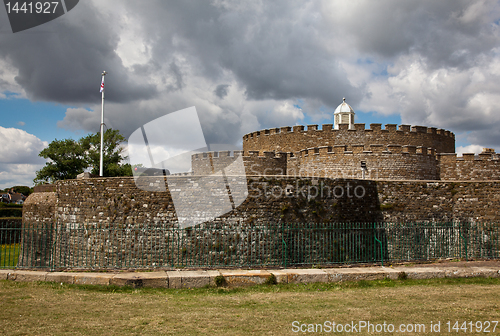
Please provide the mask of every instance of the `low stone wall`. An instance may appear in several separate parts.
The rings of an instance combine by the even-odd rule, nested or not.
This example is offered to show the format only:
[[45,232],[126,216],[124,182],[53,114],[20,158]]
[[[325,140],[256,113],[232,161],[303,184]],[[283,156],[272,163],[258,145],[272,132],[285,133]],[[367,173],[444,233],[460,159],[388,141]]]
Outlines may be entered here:
[[474,181],[479,180],[500,180],[500,160],[499,155],[494,152],[483,152],[476,157],[474,153],[467,154],[463,153],[462,157],[457,157],[457,154],[439,154],[438,157],[440,173],[440,179],[445,180],[470,180]]
[[[31,230],[35,234],[23,243],[21,267],[30,265],[86,268],[105,267],[123,267],[192,265],[196,266],[216,264],[221,265],[271,264],[281,262],[284,246],[292,251],[311,250],[319,251],[328,242],[300,234],[300,224],[309,223],[360,223],[358,228],[331,238],[338,242],[347,242],[344,246],[363,255],[371,251],[376,254],[374,235],[386,243],[387,250],[380,252],[387,257],[396,253],[393,249],[391,231],[381,232],[374,230],[373,222],[450,222],[465,221],[475,223],[486,221],[500,221],[500,187],[497,182],[389,181],[358,180],[317,178],[295,178],[279,176],[247,177],[248,195],[242,204],[219,217],[187,229],[178,229],[177,214],[170,191],[148,191],[137,188],[133,178],[100,178],[58,181],[56,193],[42,193],[29,195],[23,218],[25,228],[34,228],[39,224],[48,226],[55,221],[57,237],[47,237],[44,229]],[[176,180],[175,192],[182,194],[179,186],[196,183],[197,176],[154,177],[169,186]],[[347,259],[357,260],[355,254],[330,249],[330,262],[343,262]],[[281,223],[297,223],[296,235],[282,236],[283,232],[277,229]],[[42,247],[51,245],[57,239],[51,261],[46,259],[48,255]],[[456,243],[460,232],[448,231],[450,246]],[[288,256],[292,262],[302,263],[303,253]],[[422,233],[431,240],[439,240],[440,233]],[[196,205],[197,199],[190,199],[186,206]],[[356,240],[357,247],[348,244]]]

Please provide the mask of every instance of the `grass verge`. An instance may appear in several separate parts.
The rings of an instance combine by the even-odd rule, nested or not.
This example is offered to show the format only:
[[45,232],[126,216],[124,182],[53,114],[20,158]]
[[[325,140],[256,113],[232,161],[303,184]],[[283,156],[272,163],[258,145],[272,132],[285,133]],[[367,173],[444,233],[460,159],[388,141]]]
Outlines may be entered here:
[[[334,283],[267,285],[239,288],[162,289],[103,286],[85,286],[48,283],[22,283],[0,280],[0,301],[2,305],[0,316],[3,332],[8,335],[28,334],[33,335],[49,334],[54,335],[129,335],[133,334],[186,335],[213,334],[222,335],[284,335],[297,334],[292,331],[292,322],[297,321],[301,324],[323,324],[326,320],[341,323],[364,321],[375,323],[399,324],[420,323],[427,326],[441,320],[441,328],[448,321],[485,321],[500,320],[500,279],[479,278],[451,279],[446,278],[425,280],[387,280]],[[428,329],[418,334],[432,333]]]
[[0,268],[13,268],[17,265],[18,259],[19,254],[20,244],[4,244],[0,245]]

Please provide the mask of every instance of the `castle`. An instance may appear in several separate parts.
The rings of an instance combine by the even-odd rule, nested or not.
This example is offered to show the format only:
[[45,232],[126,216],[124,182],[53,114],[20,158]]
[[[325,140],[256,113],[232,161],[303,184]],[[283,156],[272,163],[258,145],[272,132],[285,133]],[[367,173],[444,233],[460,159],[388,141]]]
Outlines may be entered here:
[[500,165],[499,156],[491,149],[486,148],[477,156],[473,154],[464,154],[459,158],[455,152],[455,135],[449,131],[432,127],[386,124],[383,130],[381,124],[370,124],[370,129],[365,129],[365,124],[354,123],[355,112],[344,100],[334,112],[334,124],[323,124],[320,130],[316,125],[286,127],[267,129],[250,133],[243,136],[243,151],[234,151],[233,155],[228,151],[201,153],[192,155],[192,175],[206,175],[225,167],[239,156],[243,156],[246,175],[257,176],[281,175],[305,177],[347,178],[381,180],[496,180],[500,179]]
[[[191,156],[192,172],[188,174],[146,176],[143,180],[132,177],[101,177],[59,181],[54,185],[40,188],[28,197],[23,208],[23,226],[27,235],[23,240],[18,267],[85,268],[133,268],[223,265],[227,266],[296,264],[345,263],[384,260],[416,260],[449,257],[498,257],[498,222],[500,218],[500,167],[498,154],[488,148],[478,155],[471,154],[455,155],[455,134],[445,130],[419,126],[370,124],[370,130],[355,122],[353,109],[344,101],[334,113],[335,124],[287,127],[268,129],[243,135],[243,151],[225,151],[201,153]],[[206,218],[205,209],[213,208],[215,203],[227,204],[227,212],[183,230],[179,225],[182,214],[187,212]],[[306,227],[309,223],[322,226],[326,231]],[[198,191],[206,191],[211,197],[199,197]],[[409,223],[410,231],[398,223]],[[183,201],[175,204],[174,197],[180,197]],[[248,188],[237,188],[243,182]],[[213,173],[215,178],[203,179]]]

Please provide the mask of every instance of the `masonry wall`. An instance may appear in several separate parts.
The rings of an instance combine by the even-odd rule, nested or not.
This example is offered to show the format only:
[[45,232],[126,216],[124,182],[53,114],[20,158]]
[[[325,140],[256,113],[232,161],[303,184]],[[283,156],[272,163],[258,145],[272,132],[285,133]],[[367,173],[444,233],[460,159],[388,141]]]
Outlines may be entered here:
[[[51,232],[47,229],[55,227],[56,223],[56,206],[58,198],[58,194],[53,191],[33,192],[25,201],[23,205],[23,229],[21,240],[21,246],[24,246],[20,251],[18,266],[31,265],[41,267],[48,267],[50,264],[50,256],[53,239]],[[44,189],[39,188],[38,190],[54,190],[55,186],[52,185]]]
[[[283,153],[265,152],[260,157],[258,151],[252,151],[245,153],[248,155],[243,155],[243,151],[234,151],[234,153],[227,151],[221,151],[219,152],[211,152],[195,154],[192,157],[192,165],[193,175],[209,175],[219,171],[223,170],[226,175],[243,175],[256,176],[279,175],[285,175],[287,171],[287,159],[289,154]],[[238,163],[239,158],[244,165],[244,169],[239,168]]]
[[[101,178],[59,181],[54,196],[43,199],[44,207],[31,207],[23,218],[28,219],[23,225],[30,227],[38,220],[43,223],[53,207],[58,230],[57,237],[34,237],[40,241],[47,239],[57,241],[55,252],[56,260],[43,260],[44,253],[35,254],[39,257],[38,265],[51,264],[64,268],[126,267],[174,265],[180,259],[187,260],[197,267],[196,260],[217,260],[218,264],[228,262],[244,265],[258,253],[260,259],[251,261],[265,263],[282,253],[281,233],[272,229],[275,223],[360,223],[360,229],[367,228],[370,235],[373,222],[441,222],[464,221],[479,223],[486,221],[500,221],[500,187],[497,182],[385,181],[315,178],[267,177],[247,177],[248,196],[241,205],[221,216],[198,225],[191,230],[175,230],[166,235],[164,229],[176,229],[177,225],[177,212],[172,202],[171,191],[145,191],[136,187],[133,178]],[[195,176],[169,177],[169,188],[174,180],[178,182],[171,190],[179,193],[178,187],[199,181]],[[300,241],[300,246],[322,244],[314,238],[288,237],[287,247]],[[20,255],[34,255],[38,246],[31,243],[24,245]],[[40,196],[31,194],[27,204],[35,205]],[[218,229],[226,229],[224,237],[217,238]],[[217,242],[223,242],[230,250],[221,250]],[[247,229],[261,227],[257,236]],[[186,201],[187,207],[198,202],[195,198]],[[453,237],[459,237],[459,232],[454,232]],[[373,243],[373,239],[367,236],[366,240]]]
[[462,157],[457,157],[456,153],[450,154],[444,154],[438,155],[438,159],[440,172],[440,179],[445,180],[464,180],[468,181],[487,180],[500,180],[500,160],[498,154],[491,152],[489,153],[480,153],[476,159],[475,154],[463,154]]
[[320,130],[317,125],[308,125],[307,129],[303,126],[285,127],[268,129],[250,133],[243,136],[243,151],[260,151],[290,152],[294,153],[304,149],[321,146],[329,146],[353,144],[365,145],[376,144],[386,145],[401,144],[415,146],[422,146],[435,149],[437,153],[455,153],[455,137],[452,132],[441,129],[420,126],[400,125],[389,124],[385,125],[385,129],[381,129],[381,124],[370,124],[370,129],[365,129],[365,124],[355,124],[355,130],[349,130],[346,125],[341,125],[339,130],[333,129],[331,124],[324,124]]
[[362,145],[350,145],[352,151],[346,151],[347,146],[322,147],[303,150],[298,154],[298,163],[294,169],[290,167],[287,172],[288,175],[297,176],[314,176],[336,178],[356,178],[361,179],[363,173],[360,162],[366,163],[365,178],[370,179],[392,179],[403,180],[407,179],[422,180],[439,180],[439,173],[436,158],[433,150],[422,147],[393,145],[389,146],[375,145],[366,146]]

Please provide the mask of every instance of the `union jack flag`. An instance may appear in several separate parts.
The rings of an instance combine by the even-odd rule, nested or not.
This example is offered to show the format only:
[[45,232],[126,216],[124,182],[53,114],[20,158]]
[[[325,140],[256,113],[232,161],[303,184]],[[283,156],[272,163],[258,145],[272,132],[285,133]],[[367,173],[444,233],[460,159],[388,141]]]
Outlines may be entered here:
[[104,77],[103,75],[100,89],[100,92],[103,92],[104,90]]

